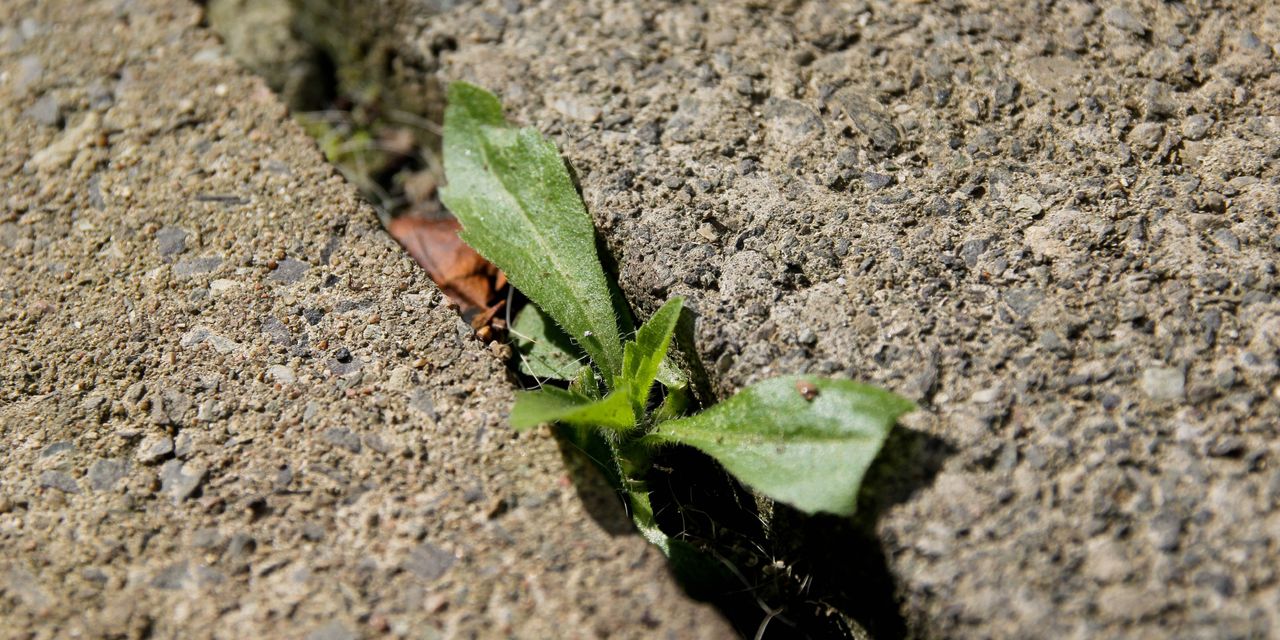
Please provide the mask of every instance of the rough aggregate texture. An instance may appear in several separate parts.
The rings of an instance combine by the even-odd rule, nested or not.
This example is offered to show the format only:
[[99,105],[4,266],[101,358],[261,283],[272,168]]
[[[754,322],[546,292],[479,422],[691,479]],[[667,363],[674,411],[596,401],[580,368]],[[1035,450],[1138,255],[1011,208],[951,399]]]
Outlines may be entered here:
[[700,314],[697,349],[720,396],[767,376],[796,372],[853,376],[909,395],[923,407],[904,424],[928,442],[899,461],[908,482],[894,499],[869,497],[875,532],[909,629],[920,635],[950,637],[1273,637],[1280,632],[1280,291],[1276,262],[1280,244],[1280,5],[1273,2],[982,2],[801,1],[709,3],[491,0],[459,8],[411,33],[400,54],[445,80],[466,79],[499,93],[513,118],[551,134],[577,172],[588,207],[619,265],[621,286],[643,317],[672,295],[683,295]]
[[728,630],[713,609],[689,601],[673,583],[660,554],[625,529],[625,517],[605,499],[589,514],[580,495],[599,485],[572,483],[553,440],[544,434],[514,435],[505,425],[511,395],[501,359],[475,341],[421,271],[392,243],[261,81],[239,70],[204,29],[194,3],[153,2],[6,1],[0,6],[0,436],[0,637],[266,637],[328,639],[370,637],[722,637]]

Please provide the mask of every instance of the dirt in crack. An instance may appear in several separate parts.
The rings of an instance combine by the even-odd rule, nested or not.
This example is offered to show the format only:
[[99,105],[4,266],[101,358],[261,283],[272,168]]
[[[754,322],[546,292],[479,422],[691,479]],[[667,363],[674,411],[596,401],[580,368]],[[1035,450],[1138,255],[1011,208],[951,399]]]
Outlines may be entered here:
[[[378,33],[395,33],[376,22],[394,21],[395,16],[375,16],[356,4],[294,0],[209,0],[205,5],[208,24],[223,37],[230,53],[276,90],[331,163],[364,195],[394,239],[425,269],[482,341],[505,341],[508,324],[522,302],[500,271],[457,238],[458,225],[437,199],[443,176],[440,152],[443,93],[429,68],[394,75],[394,48],[378,40]],[[920,475],[931,476],[936,465],[917,465],[920,459],[939,461],[946,455],[939,443],[900,428],[865,482],[858,518],[808,517],[782,505],[760,501],[707,458],[692,450],[676,448],[659,453],[647,478],[657,519],[667,534],[682,539],[715,560],[721,571],[680,578],[691,596],[714,603],[745,638],[893,638],[907,635],[885,560],[873,533],[877,514],[900,494],[922,484]],[[543,382],[521,373],[513,361],[513,377],[528,388]],[[915,465],[912,479],[896,478],[893,470]],[[588,504],[588,508],[618,510],[622,499],[610,504]],[[906,466],[891,462],[902,454],[915,462]],[[704,373],[700,382],[703,397],[710,397]],[[685,343],[681,349],[686,356],[695,352]],[[695,383],[702,368],[694,362]],[[603,513],[598,520],[617,520]]]

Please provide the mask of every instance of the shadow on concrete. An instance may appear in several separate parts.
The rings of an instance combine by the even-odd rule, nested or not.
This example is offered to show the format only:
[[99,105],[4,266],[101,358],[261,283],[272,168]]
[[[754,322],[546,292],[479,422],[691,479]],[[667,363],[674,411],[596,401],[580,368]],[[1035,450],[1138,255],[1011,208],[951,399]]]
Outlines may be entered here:
[[573,433],[573,427],[556,426],[555,431],[560,453],[576,493],[587,512],[601,529],[611,535],[636,535],[636,530],[625,508],[621,495],[617,489],[618,481],[615,474],[609,473],[608,452],[598,448],[599,441],[582,440],[581,434]]
[[910,632],[898,601],[896,585],[875,526],[881,514],[929,486],[954,449],[943,440],[900,426],[893,431],[864,482],[857,516],[850,518],[822,515],[809,516],[781,504],[757,505],[753,496],[709,459],[698,452],[683,448],[672,449],[657,461],[649,479],[655,511],[664,530],[687,541],[724,564],[730,579],[712,588],[703,582],[693,596],[716,604],[744,637],[779,638],[907,638]]

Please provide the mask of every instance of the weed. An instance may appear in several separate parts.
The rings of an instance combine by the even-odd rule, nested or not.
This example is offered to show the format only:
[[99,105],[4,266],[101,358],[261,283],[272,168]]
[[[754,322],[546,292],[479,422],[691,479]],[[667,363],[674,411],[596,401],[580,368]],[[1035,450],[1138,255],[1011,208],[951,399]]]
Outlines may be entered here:
[[644,478],[655,447],[685,444],[705,452],[754,491],[808,513],[852,514],[863,477],[898,417],[914,408],[910,402],[886,391],[846,380],[805,376],[778,377],[748,387],[695,415],[687,378],[667,356],[684,300],[671,298],[626,341],[632,322],[627,307],[600,264],[592,221],[555,146],[531,128],[517,128],[506,122],[498,98],[477,86],[457,82],[449,87],[444,129],[444,164],[448,186],[441,191],[442,200],[463,225],[461,237],[500,269],[531,302],[511,326],[526,374],[563,382],[519,394],[509,420],[518,431],[553,423],[560,434],[593,458],[624,497],[639,532],[677,562],[697,562],[698,553],[657,526]]

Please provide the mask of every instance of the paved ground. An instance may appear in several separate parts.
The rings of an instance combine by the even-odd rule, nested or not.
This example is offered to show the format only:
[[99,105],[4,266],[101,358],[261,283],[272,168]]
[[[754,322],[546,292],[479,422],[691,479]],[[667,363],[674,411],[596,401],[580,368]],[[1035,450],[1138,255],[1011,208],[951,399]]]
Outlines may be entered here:
[[[878,470],[858,523],[773,516],[800,538],[779,545],[791,570],[856,616],[868,551],[898,599],[865,619],[872,627],[940,637],[1271,637],[1280,631],[1280,285],[1276,265],[1280,244],[1280,7],[1274,4],[897,2],[542,3],[491,0],[454,8],[442,18],[401,24],[397,72],[474,80],[500,93],[518,118],[552,135],[577,170],[589,207],[619,263],[622,288],[643,313],[679,293],[701,312],[697,349],[720,395],[777,372],[846,374],[903,392],[922,404]],[[510,391],[497,359],[467,339],[424,278],[389,243],[259,83],[232,68],[187,5],[0,2],[0,354],[0,616],[13,636],[114,635],[362,635],[520,631],[532,637],[617,631],[624,635],[721,635],[719,618],[677,596],[657,558],[613,519],[588,516],[548,439],[510,436],[502,425]],[[421,0],[421,16],[452,4]]]
[[366,636],[719,637],[728,632],[715,612],[686,600],[667,575],[663,558],[627,530],[620,514],[586,484],[587,503],[575,490],[554,442],[543,435],[516,437],[503,424],[512,393],[500,360],[471,339],[422,273],[394,246],[260,81],[235,68],[186,2],[0,1],[0,360],[0,637],[298,637],[333,640]]
[[[722,395],[764,376],[799,371],[844,374],[885,385],[920,400],[908,445],[895,453],[865,511],[909,630],[942,637],[1275,637],[1280,630],[1280,281],[1277,271],[1280,209],[1280,3],[1185,3],[792,1],[689,4],[595,1],[552,3],[491,0],[460,8],[405,35],[404,64],[484,85],[501,95],[517,118],[552,135],[577,170],[590,209],[620,265],[622,288],[643,313],[680,294],[701,313],[698,351]],[[823,521],[793,558],[802,576],[855,593],[843,555],[823,556],[854,531]]]

